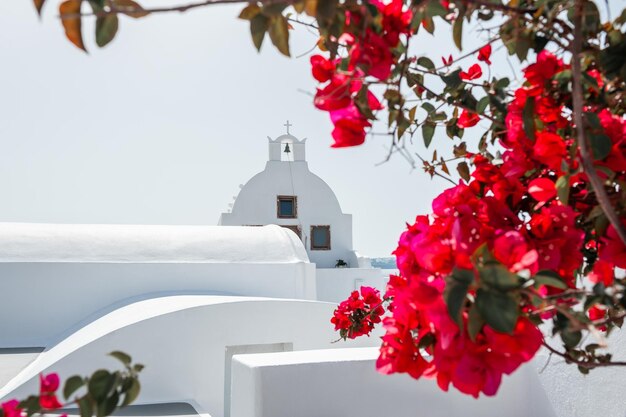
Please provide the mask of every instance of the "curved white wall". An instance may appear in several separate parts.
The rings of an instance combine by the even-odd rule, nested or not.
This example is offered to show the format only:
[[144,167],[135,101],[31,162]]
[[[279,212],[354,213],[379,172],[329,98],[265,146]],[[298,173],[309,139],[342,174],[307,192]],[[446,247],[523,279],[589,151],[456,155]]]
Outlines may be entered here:
[[238,295],[282,298],[315,299],[315,269],[312,263],[276,264],[214,263],[57,263],[0,263],[0,283],[4,295],[9,294],[0,305],[0,316],[10,319],[0,320],[0,347],[45,347],[61,339],[86,323],[121,306],[150,297],[167,294],[210,294],[221,293]]
[[[284,162],[278,161],[268,161],[264,171],[256,175],[247,182],[236,199],[231,213],[223,213],[219,221],[219,225],[257,225],[272,224],[301,226],[302,238],[310,260],[320,267],[333,267],[338,259],[348,260],[353,258],[352,227],[352,215],[342,213],[338,200],[332,190],[321,178],[310,172],[305,161]],[[331,250],[311,250],[310,238],[310,229],[311,225],[331,225]],[[279,195],[297,195],[297,218],[287,219],[277,217],[277,199]]]
[[259,344],[291,343],[294,350],[338,348],[349,346],[375,346],[378,342],[377,337],[365,338],[347,343],[332,343],[337,337],[329,321],[335,305],[327,303],[294,300],[254,299],[239,297],[199,296],[175,296],[152,299],[132,304],[114,311],[79,330],[57,345],[44,352],[0,391],[0,398],[24,397],[37,391],[39,373],[58,372],[62,378],[75,374],[87,374],[100,367],[113,368],[117,363],[105,354],[114,350],[121,350],[131,354],[136,361],[147,365],[141,376],[142,387],[139,404],[174,402],[189,402],[200,412],[218,417],[223,415],[225,370],[227,363],[225,353],[228,346]]

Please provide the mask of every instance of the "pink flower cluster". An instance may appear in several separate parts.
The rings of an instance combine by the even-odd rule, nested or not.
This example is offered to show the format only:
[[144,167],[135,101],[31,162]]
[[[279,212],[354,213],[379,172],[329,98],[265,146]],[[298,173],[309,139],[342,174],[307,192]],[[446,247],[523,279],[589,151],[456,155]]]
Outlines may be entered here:
[[[468,334],[468,309],[462,311],[463,329],[450,316],[443,296],[446,288],[446,279],[455,269],[469,271],[480,282],[474,259],[477,252],[486,248],[495,259],[512,273],[523,271],[533,275],[541,270],[556,271],[567,285],[574,288],[576,271],[582,266],[585,234],[577,223],[578,215],[591,207],[584,205],[584,187],[576,187],[586,180],[582,174],[569,179],[572,190],[569,206],[559,200],[555,183],[558,177],[568,174],[577,162],[571,158],[570,148],[576,144],[567,136],[572,124],[564,114],[562,105],[552,95],[553,76],[567,67],[550,53],[541,52],[537,61],[525,69],[526,84],[516,92],[506,119],[507,132],[501,141],[506,150],[499,165],[481,155],[469,155],[475,167],[468,184],[460,184],[444,192],[432,202],[432,216],[418,216],[402,235],[395,253],[400,276],[391,276],[385,296],[393,300],[389,307],[391,314],[382,321],[386,330],[377,365],[381,373],[407,373],[416,378],[423,376],[435,378],[442,389],[447,390],[451,384],[460,391],[477,397],[481,393],[495,395],[503,374],[509,374],[534,356],[543,341],[542,332],[528,319],[521,314],[511,334],[499,333],[485,323],[474,338]],[[626,249],[611,227],[598,245],[600,258],[589,278],[607,283],[612,282],[614,266],[626,266]],[[598,116],[615,149],[603,162],[623,171],[626,165],[616,166],[618,159],[624,157],[625,120],[604,111]],[[532,139],[524,120],[524,109],[530,100],[536,120]],[[539,293],[563,291],[552,287],[542,286]],[[532,305],[524,305],[522,311],[532,311]],[[593,310],[590,314],[597,318],[600,312]],[[470,288],[470,296],[475,297],[475,289]]]
[[[56,410],[62,408],[63,404],[57,399],[56,392],[60,385],[60,379],[56,373],[52,373],[47,375],[40,375],[39,405],[41,408],[42,412]],[[20,402],[16,399],[12,399],[1,404],[2,412],[4,417],[26,417],[26,412],[19,406]],[[59,417],[67,417],[67,414],[63,414]]]
[[316,108],[329,112],[334,128],[332,135],[335,142],[332,147],[348,147],[362,144],[365,139],[365,129],[372,125],[357,104],[356,100],[359,93],[365,94],[367,103],[362,103],[372,111],[383,109],[381,103],[365,86],[364,79],[369,76],[385,82],[390,76],[392,68],[397,59],[391,51],[399,45],[401,35],[409,33],[412,13],[404,8],[403,0],[393,0],[387,4],[377,0],[372,1],[382,18],[379,32],[369,27],[363,31],[361,23],[365,17],[358,11],[346,11],[345,33],[338,39],[338,43],[347,48],[348,56],[344,59],[338,58],[331,60],[319,55],[311,56],[312,73],[315,79],[324,85],[317,90],[314,101]]
[[384,313],[383,301],[381,300],[379,291],[371,287],[361,286],[360,291],[353,291],[348,299],[341,302],[331,318],[331,323],[335,325],[335,330],[340,332],[341,337],[344,339],[348,338],[353,339],[359,336],[368,335],[373,330],[376,323],[380,323],[382,314]]

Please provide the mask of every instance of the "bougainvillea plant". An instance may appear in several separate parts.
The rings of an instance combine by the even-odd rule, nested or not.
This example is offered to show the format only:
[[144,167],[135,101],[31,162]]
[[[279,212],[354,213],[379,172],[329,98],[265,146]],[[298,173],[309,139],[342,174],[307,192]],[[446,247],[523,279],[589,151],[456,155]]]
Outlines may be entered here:
[[[611,4],[582,0],[262,0],[247,2],[239,17],[249,21],[253,44],[260,49],[267,35],[280,52],[289,56],[289,31],[300,24],[319,31],[318,52],[310,56],[312,75],[319,84],[313,104],[330,115],[334,148],[361,145],[378,117],[388,126],[391,151],[408,156],[411,139],[421,136],[427,148],[438,130],[450,137],[450,155],[422,159],[424,172],[450,180],[452,186],[433,201],[431,214],[418,216],[401,236],[395,253],[400,275],[391,277],[382,301],[370,288],[354,294],[339,306],[332,320],[343,339],[369,333],[386,309],[378,369],[384,373],[398,372],[434,378],[444,391],[451,385],[472,396],[496,394],[501,378],[532,358],[542,346],[586,372],[595,367],[625,365],[606,352],[606,334],[621,326],[626,313],[624,269],[626,265],[626,101],[626,10],[611,10]],[[96,17],[96,44],[105,45],[116,35],[119,14],[136,18],[167,11],[184,11],[225,1],[207,0],[180,6],[146,9],[132,0],[66,0],[60,3],[61,19],[69,40],[82,49],[81,20]],[[463,49],[463,34],[470,27],[483,28],[480,46],[467,52],[441,51],[438,56],[426,56],[412,40],[423,30],[434,36],[436,24],[450,28],[435,34],[449,33],[458,51]],[[519,61],[523,70],[514,79],[492,75],[493,54],[500,49]],[[467,128],[479,134],[476,143],[462,139]],[[455,159],[460,180],[452,176],[447,165]],[[45,0],[35,0],[38,11]]]
[[[131,356],[119,351],[114,351],[109,354],[124,364],[124,370],[111,372],[105,369],[96,370],[89,378],[76,375],[69,377],[65,382],[62,394],[64,401],[57,392],[62,384],[57,373],[53,373],[39,376],[40,386],[38,395],[32,395],[23,400],[11,399],[0,404],[0,417],[29,417],[35,415],[45,415],[50,412],[57,414],[62,410],[70,408],[78,408],[80,415],[86,417],[94,416],[101,417],[109,416],[115,411],[133,403],[139,395],[140,387],[138,376],[144,366],[140,364],[132,364]],[[68,416],[61,413],[61,417]]]

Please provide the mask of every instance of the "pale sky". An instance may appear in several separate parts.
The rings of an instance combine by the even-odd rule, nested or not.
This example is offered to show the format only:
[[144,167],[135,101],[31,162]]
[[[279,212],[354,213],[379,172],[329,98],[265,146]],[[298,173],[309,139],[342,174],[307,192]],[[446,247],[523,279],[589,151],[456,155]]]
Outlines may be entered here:
[[[406,222],[429,212],[432,199],[448,185],[440,179],[433,180],[398,157],[380,166],[374,166],[386,157],[387,136],[370,137],[364,146],[342,150],[330,149],[332,126],[326,113],[316,110],[308,93],[314,92],[315,83],[310,74],[308,56],[296,59],[283,58],[267,42],[258,55],[250,39],[247,22],[235,19],[242,6],[215,6],[182,14],[167,14],[136,20],[122,17],[118,36],[108,47],[98,50],[92,37],[93,21],[84,23],[88,56],[66,41],[56,13],[57,0],[49,0],[41,22],[29,0],[0,1],[0,196],[0,221],[79,223],[195,224],[215,225],[244,182],[263,169],[267,160],[267,137],[282,135],[287,118],[292,124],[291,133],[300,138],[307,137],[307,157],[310,169],[326,181],[336,193],[344,212],[353,214],[354,247],[369,256],[387,256],[394,248]],[[311,48],[317,37],[298,26],[292,40],[292,56],[303,54]],[[458,54],[449,41],[439,45],[430,35],[421,35],[418,47],[438,58],[442,50]],[[433,140],[450,149],[452,142],[440,131]],[[426,154],[418,136],[413,150]],[[377,131],[386,129],[382,122]]]

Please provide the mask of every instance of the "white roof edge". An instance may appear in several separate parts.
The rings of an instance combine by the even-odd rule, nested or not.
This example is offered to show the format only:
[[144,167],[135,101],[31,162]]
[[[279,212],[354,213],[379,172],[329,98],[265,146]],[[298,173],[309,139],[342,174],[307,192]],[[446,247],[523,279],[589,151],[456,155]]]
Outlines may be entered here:
[[293,232],[275,225],[259,227],[229,226],[190,226],[79,224],[0,223],[0,263],[17,262],[56,262],[167,263],[309,263],[308,255],[302,243]]

